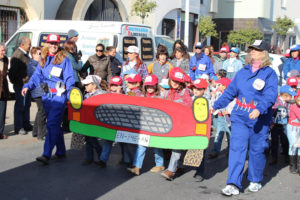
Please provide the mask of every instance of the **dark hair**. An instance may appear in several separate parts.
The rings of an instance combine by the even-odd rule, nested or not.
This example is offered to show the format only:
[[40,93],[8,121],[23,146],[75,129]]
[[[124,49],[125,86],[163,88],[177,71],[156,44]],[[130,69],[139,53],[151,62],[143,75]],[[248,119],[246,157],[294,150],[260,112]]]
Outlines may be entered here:
[[188,53],[188,49],[187,48],[181,40],[176,40],[173,45],[173,51],[170,57],[171,59],[175,58],[175,52],[176,44],[179,44],[183,50],[184,51],[183,53],[183,57],[186,59],[190,59],[190,57]]
[[219,69],[221,70],[218,70],[217,74],[222,78],[226,77],[227,75],[227,71],[223,69]]
[[30,54],[32,58],[33,54],[37,54],[36,53],[39,49],[41,52],[41,47],[32,47],[30,51]]
[[102,90],[107,91],[108,91],[108,88],[107,81],[103,80],[101,80],[100,86]]
[[[160,91],[158,85],[159,84],[154,85],[156,86],[154,94],[156,96],[160,96]],[[147,89],[145,88],[149,85],[144,86],[143,84],[142,90],[142,94],[146,97],[148,96],[146,96],[147,94]]]
[[74,52],[75,48],[75,43],[76,42],[68,41],[64,43],[64,49],[68,52]]
[[101,46],[104,51],[105,49],[105,48],[103,44],[101,43],[100,43],[96,45],[96,48],[100,46]]
[[185,52],[183,48],[180,47],[178,48],[179,47],[175,48],[174,52],[176,53],[177,51],[183,53],[184,55]]
[[156,58],[159,59],[159,56],[162,55],[166,55],[168,61],[169,56],[168,52],[168,48],[167,47],[163,45],[159,45],[157,49],[157,51]]
[[111,50],[115,49],[117,48],[113,46],[109,46],[105,49],[108,51],[113,51]]

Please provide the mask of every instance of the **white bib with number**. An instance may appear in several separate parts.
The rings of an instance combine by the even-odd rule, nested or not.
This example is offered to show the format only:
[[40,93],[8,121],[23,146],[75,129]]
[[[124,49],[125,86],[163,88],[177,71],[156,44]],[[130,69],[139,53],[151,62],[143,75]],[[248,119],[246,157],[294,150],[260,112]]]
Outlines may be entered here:
[[199,69],[201,71],[205,71],[206,69],[206,65],[202,64],[199,64],[198,70]]
[[231,73],[234,72],[234,67],[232,66],[230,66],[227,68],[227,72]]
[[265,81],[261,79],[256,79],[253,83],[253,87],[257,90],[262,90],[263,89],[265,85]]
[[57,77],[60,77],[62,70],[62,69],[57,67],[53,67],[51,70],[50,75]]

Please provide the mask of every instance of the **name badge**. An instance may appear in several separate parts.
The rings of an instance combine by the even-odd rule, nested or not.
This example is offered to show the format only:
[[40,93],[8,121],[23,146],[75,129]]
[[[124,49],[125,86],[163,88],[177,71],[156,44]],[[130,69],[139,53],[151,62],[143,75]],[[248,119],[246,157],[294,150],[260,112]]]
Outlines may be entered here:
[[205,71],[206,69],[206,65],[202,64],[199,64],[199,65],[198,69],[202,71]]
[[61,75],[62,69],[57,67],[53,67],[51,70],[50,74],[53,76],[58,77],[62,76]]
[[227,72],[231,72],[230,73],[234,72],[234,67],[233,66],[229,66],[227,69]]
[[265,81],[261,79],[256,79],[253,83],[253,87],[257,90],[262,90],[263,89],[265,85]]

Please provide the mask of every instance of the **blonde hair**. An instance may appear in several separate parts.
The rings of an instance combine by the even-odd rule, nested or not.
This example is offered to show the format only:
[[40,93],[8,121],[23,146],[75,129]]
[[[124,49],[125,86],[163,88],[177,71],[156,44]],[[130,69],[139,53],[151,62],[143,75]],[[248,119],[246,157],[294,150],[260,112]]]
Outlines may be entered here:
[[[263,56],[261,60],[261,66],[259,67],[269,66],[273,65],[272,64],[270,60],[269,54],[268,51],[264,50],[263,52]],[[249,65],[248,64],[252,65],[252,63],[253,63],[251,58],[250,51],[246,56],[245,61],[245,65]]]
[[[58,50],[55,55],[53,62],[53,64],[61,64],[63,60],[68,56],[67,51],[66,51],[63,49],[59,47]],[[49,48],[46,46],[42,48],[41,53],[41,59],[40,63],[41,67],[44,67],[45,63],[46,63],[49,51]]]

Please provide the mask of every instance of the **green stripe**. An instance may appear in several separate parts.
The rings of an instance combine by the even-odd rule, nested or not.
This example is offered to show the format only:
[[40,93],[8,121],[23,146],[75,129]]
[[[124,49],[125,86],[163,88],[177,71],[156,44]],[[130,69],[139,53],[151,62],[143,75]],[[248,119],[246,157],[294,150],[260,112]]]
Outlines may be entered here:
[[[166,137],[154,136],[150,136],[150,140],[149,147],[152,147],[168,149],[206,149],[208,146],[208,138],[203,136],[197,136],[175,137]],[[116,136],[117,130],[107,128],[95,125],[92,125],[81,123],[80,122],[71,120],[70,123],[70,128],[72,132],[94,137],[98,137],[107,140],[114,141]]]

